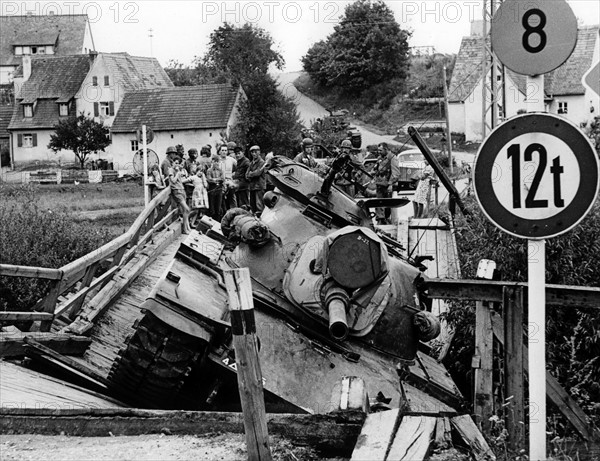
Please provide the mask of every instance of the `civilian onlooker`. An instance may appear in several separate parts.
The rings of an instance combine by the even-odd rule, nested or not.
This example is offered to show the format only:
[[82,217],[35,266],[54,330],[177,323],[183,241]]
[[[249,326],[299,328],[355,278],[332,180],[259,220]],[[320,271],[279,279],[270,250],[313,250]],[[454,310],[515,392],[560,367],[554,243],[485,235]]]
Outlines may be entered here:
[[186,196],[183,183],[187,181],[187,173],[184,168],[181,160],[178,155],[173,161],[172,167],[169,170],[169,180],[171,188],[171,194],[177,205],[183,221],[183,234],[189,234],[190,230],[189,221],[189,217],[190,209],[187,204],[186,200]]
[[198,160],[199,168],[201,168],[205,174],[211,164],[211,150],[210,146],[203,146],[200,151],[200,156]]
[[184,164],[185,168],[189,175],[195,175],[196,171],[199,167],[200,163],[198,159],[198,151],[195,147],[188,150],[188,158]]
[[414,213],[414,218],[422,218],[424,214],[425,209],[429,202],[431,184],[434,179],[434,171],[427,161],[425,161],[425,166],[416,189],[413,201]]
[[190,178],[190,182],[194,187],[192,197],[192,208],[193,212],[196,212],[198,218],[207,213],[209,208],[208,189],[208,185],[206,177],[202,169],[198,168],[195,175]]
[[266,174],[273,166],[274,153],[271,150],[265,157],[265,162],[263,168],[264,173],[265,171],[266,183],[265,190],[270,191],[274,190],[275,186],[272,181],[270,175]]
[[237,163],[235,171],[233,173],[233,177],[236,187],[236,193],[237,204],[239,207],[250,204],[250,200],[248,188],[248,180],[246,179],[246,175],[250,162],[248,158],[245,155],[241,147],[235,147],[236,159]]
[[148,185],[150,189],[150,197],[151,199],[166,187],[165,181],[161,173],[160,168],[158,164],[155,164],[150,167],[149,171],[148,180]]
[[223,199],[223,204],[224,209],[222,214],[224,214],[226,210],[237,207],[236,206],[235,185],[233,179],[233,172],[236,167],[236,160],[229,155],[228,146],[225,143],[218,148],[218,152],[225,180],[224,184]]
[[265,187],[265,174],[263,168],[264,162],[260,154],[260,147],[255,145],[250,148],[251,160],[245,177],[248,179],[248,187],[250,195],[250,205],[253,212],[258,213],[262,212],[264,207],[263,198]]
[[225,180],[223,172],[220,165],[220,160],[217,155],[213,155],[210,166],[206,173],[206,178],[208,186],[209,212],[212,218],[220,222],[222,217],[221,210],[223,191],[223,185]]

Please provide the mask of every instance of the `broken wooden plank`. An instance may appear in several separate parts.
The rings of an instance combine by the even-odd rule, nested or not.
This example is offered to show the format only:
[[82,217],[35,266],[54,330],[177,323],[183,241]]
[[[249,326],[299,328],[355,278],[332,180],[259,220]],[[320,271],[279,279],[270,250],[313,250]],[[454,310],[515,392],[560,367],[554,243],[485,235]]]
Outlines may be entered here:
[[493,335],[490,309],[487,303],[477,300],[476,305],[475,352],[478,360],[474,365],[475,370],[474,401],[474,411],[477,418],[477,425],[484,433],[488,433],[491,424],[489,420],[493,413]]
[[25,332],[0,332],[0,357],[6,358],[11,357],[11,358],[25,356],[25,337],[30,337],[34,339],[39,343],[50,348],[58,353],[72,355],[83,355],[86,350],[91,343],[91,339],[87,337],[64,334],[59,334],[47,332]]
[[429,451],[433,436],[436,424],[436,418],[424,416],[404,416],[400,424],[389,451],[388,455],[386,459],[396,461],[419,461],[424,460]]
[[7,321],[50,321],[54,318],[53,314],[46,312],[0,312],[0,322]]
[[449,418],[445,417],[437,417],[436,420],[436,424],[434,442],[434,447],[438,449],[446,449],[451,447],[452,443],[451,426]]
[[50,357],[64,366],[64,368],[73,370],[98,382],[105,386],[109,384],[108,380],[88,367],[68,357],[62,355],[43,345],[36,341],[31,337],[26,337],[25,340],[27,347],[26,351],[28,355],[32,355],[39,358],[46,356]]
[[469,415],[462,415],[460,416],[452,417],[450,421],[453,427],[457,430],[461,437],[470,448],[473,456],[476,461],[483,460],[497,460],[494,454],[481,433]]
[[356,443],[352,456],[351,461],[361,461],[384,460],[389,446],[392,441],[397,429],[399,413],[399,409],[393,409],[391,410],[369,414],[366,419]]
[[403,410],[403,414],[441,416],[439,415],[449,416],[454,416],[458,414],[457,411],[440,400],[417,388],[403,381],[401,384],[403,388],[406,400]]
[[[546,369],[546,374],[547,396],[557,407],[584,439],[590,441],[600,440],[600,431],[594,428],[590,425],[588,417],[573,398],[564,390],[556,378]],[[501,319],[497,315],[492,317],[492,323],[494,335],[500,344],[504,345],[504,326]],[[528,349],[525,345],[523,348],[523,369],[528,372]]]

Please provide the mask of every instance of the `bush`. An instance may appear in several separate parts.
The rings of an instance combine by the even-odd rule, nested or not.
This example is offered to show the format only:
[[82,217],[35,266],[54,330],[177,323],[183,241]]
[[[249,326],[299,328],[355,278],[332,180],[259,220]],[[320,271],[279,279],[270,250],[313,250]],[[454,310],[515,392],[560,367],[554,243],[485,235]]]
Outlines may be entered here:
[[[597,408],[600,400],[600,319],[592,312],[570,308],[552,307],[547,310],[546,334],[547,340],[547,367],[565,388],[578,402],[585,409]],[[527,240],[515,238],[501,231],[486,219],[473,199],[467,205],[472,214],[468,217],[458,216],[456,233],[463,278],[475,278],[478,262],[482,259],[491,259],[497,263],[502,280],[524,282],[527,278]],[[598,286],[600,277],[600,205],[596,204],[586,219],[574,229],[564,235],[548,240],[546,244],[546,283],[580,286]],[[470,374],[469,362],[474,352],[474,305],[466,303],[453,303],[445,317],[457,332],[448,356],[452,361],[447,363],[453,375],[464,378]],[[470,388],[464,388],[466,394],[470,393]]]
[[[6,264],[58,268],[94,250],[110,240],[109,231],[96,229],[76,222],[65,212],[46,210],[39,206],[36,186],[27,185],[15,187],[0,187],[0,264]],[[0,310],[29,311],[48,289],[48,282],[42,280],[11,277],[0,277]]]

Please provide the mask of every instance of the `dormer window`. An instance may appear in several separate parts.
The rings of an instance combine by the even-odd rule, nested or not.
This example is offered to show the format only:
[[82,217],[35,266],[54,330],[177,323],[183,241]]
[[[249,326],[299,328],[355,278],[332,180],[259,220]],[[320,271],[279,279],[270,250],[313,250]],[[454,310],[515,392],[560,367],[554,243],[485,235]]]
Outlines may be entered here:
[[104,77],[104,86],[109,86],[110,84],[109,76],[107,75],[105,76]]
[[92,86],[98,86],[98,78],[97,76],[93,76],[92,79]]
[[59,103],[59,116],[68,116],[69,114],[69,112],[68,103]]
[[24,117],[29,118],[33,117],[33,104],[24,104],[23,107],[23,113]]

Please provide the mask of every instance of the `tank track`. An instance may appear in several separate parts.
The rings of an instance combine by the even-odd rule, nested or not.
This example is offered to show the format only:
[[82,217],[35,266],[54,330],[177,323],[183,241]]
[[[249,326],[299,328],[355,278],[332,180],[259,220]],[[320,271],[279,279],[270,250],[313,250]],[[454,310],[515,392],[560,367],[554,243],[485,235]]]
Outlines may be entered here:
[[146,408],[172,409],[177,407],[177,397],[187,377],[195,366],[203,359],[208,349],[208,342],[177,330],[162,321],[150,312],[146,312],[143,318],[137,321],[133,326],[135,330],[125,343],[125,347],[120,350],[111,368],[108,377],[112,391],[119,397],[128,402]]

